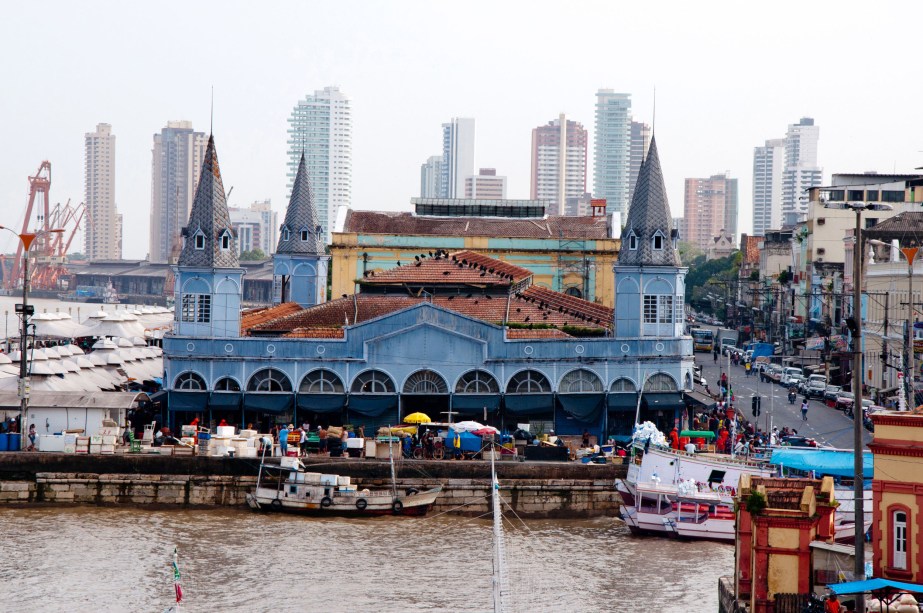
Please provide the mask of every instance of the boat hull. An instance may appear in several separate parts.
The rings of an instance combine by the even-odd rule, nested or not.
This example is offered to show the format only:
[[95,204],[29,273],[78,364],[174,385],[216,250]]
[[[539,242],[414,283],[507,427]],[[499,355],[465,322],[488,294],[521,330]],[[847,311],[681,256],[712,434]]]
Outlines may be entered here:
[[360,492],[345,494],[334,493],[325,497],[322,491],[306,500],[298,496],[286,496],[287,492],[269,488],[258,488],[255,492],[247,494],[246,501],[252,510],[273,511],[311,515],[357,516],[377,516],[388,515],[411,516],[424,516],[432,507],[443,487],[438,486],[427,491],[394,497],[391,493],[374,493],[364,494]]

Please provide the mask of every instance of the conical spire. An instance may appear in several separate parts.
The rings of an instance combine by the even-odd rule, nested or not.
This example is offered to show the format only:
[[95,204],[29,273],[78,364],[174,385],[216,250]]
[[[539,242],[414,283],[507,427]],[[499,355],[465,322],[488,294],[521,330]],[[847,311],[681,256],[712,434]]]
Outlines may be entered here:
[[203,164],[190,214],[189,223],[182,231],[185,239],[183,248],[178,261],[178,266],[224,268],[235,268],[239,267],[236,239],[231,225],[213,137],[209,136]]
[[680,258],[673,244],[673,232],[672,221],[654,136],[652,136],[646,157],[640,167],[626,223],[621,236],[621,244],[618,264],[640,266],[680,266]]
[[276,252],[280,254],[296,254],[321,255],[325,254],[324,241],[324,232],[318,221],[318,217],[314,202],[314,195],[307,173],[304,153],[302,153],[292,190],[290,199]]

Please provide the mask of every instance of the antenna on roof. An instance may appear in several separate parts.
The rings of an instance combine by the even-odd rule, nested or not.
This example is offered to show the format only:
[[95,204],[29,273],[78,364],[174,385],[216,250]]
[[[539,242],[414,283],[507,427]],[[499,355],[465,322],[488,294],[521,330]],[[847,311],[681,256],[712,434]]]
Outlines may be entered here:
[[214,106],[214,87],[212,84],[211,89],[211,97],[210,120],[210,137],[213,133],[213,128]]

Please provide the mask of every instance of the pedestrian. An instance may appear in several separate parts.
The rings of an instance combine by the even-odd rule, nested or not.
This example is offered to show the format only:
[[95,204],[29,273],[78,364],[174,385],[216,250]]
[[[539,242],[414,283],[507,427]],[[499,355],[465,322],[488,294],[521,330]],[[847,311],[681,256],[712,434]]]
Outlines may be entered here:
[[280,450],[280,455],[284,457],[287,455],[288,447],[288,438],[289,430],[287,426],[283,426],[281,430],[279,430],[278,437],[279,446]]
[[836,594],[831,593],[827,598],[824,604],[824,613],[841,613],[842,610],[841,605]]
[[326,429],[322,426],[318,426],[319,448],[319,453],[323,454],[327,453],[328,449],[327,438],[327,433]]
[[751,364],[748,360],[745,364],[745,368],[746,376],[749,377],[751,376]]
[[802,419],[803,421],[807,421],[808,408],[808,402],[807,398],[805,398],[802,403],[801,408]]
[[299,444],[300,448],[300,455],[304,458],[307,454],[307,434],[304,428],[302,427],[298,429],[300,436]]
[[716,348],[713,354],[714,362],[716,365],[718,362],[718,353],[717,348]]
[[28,432],[28,437],[30,444],[26,451],[35,451],[36,434],[35,425],[34,423],[30,424]]
[[586,448],[590,447],[590,436],[589,431],[585,429],[582,438],[581,448]]

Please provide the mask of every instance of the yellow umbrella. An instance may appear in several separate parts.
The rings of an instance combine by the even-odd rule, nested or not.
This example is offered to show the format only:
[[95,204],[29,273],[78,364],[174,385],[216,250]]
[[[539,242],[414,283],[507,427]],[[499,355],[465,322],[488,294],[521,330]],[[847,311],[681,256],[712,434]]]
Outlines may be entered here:
[[405,416],[404,423],[414,423],[418,424],[431,422],[430,416],[420,412],[416,412],[409,415]]

